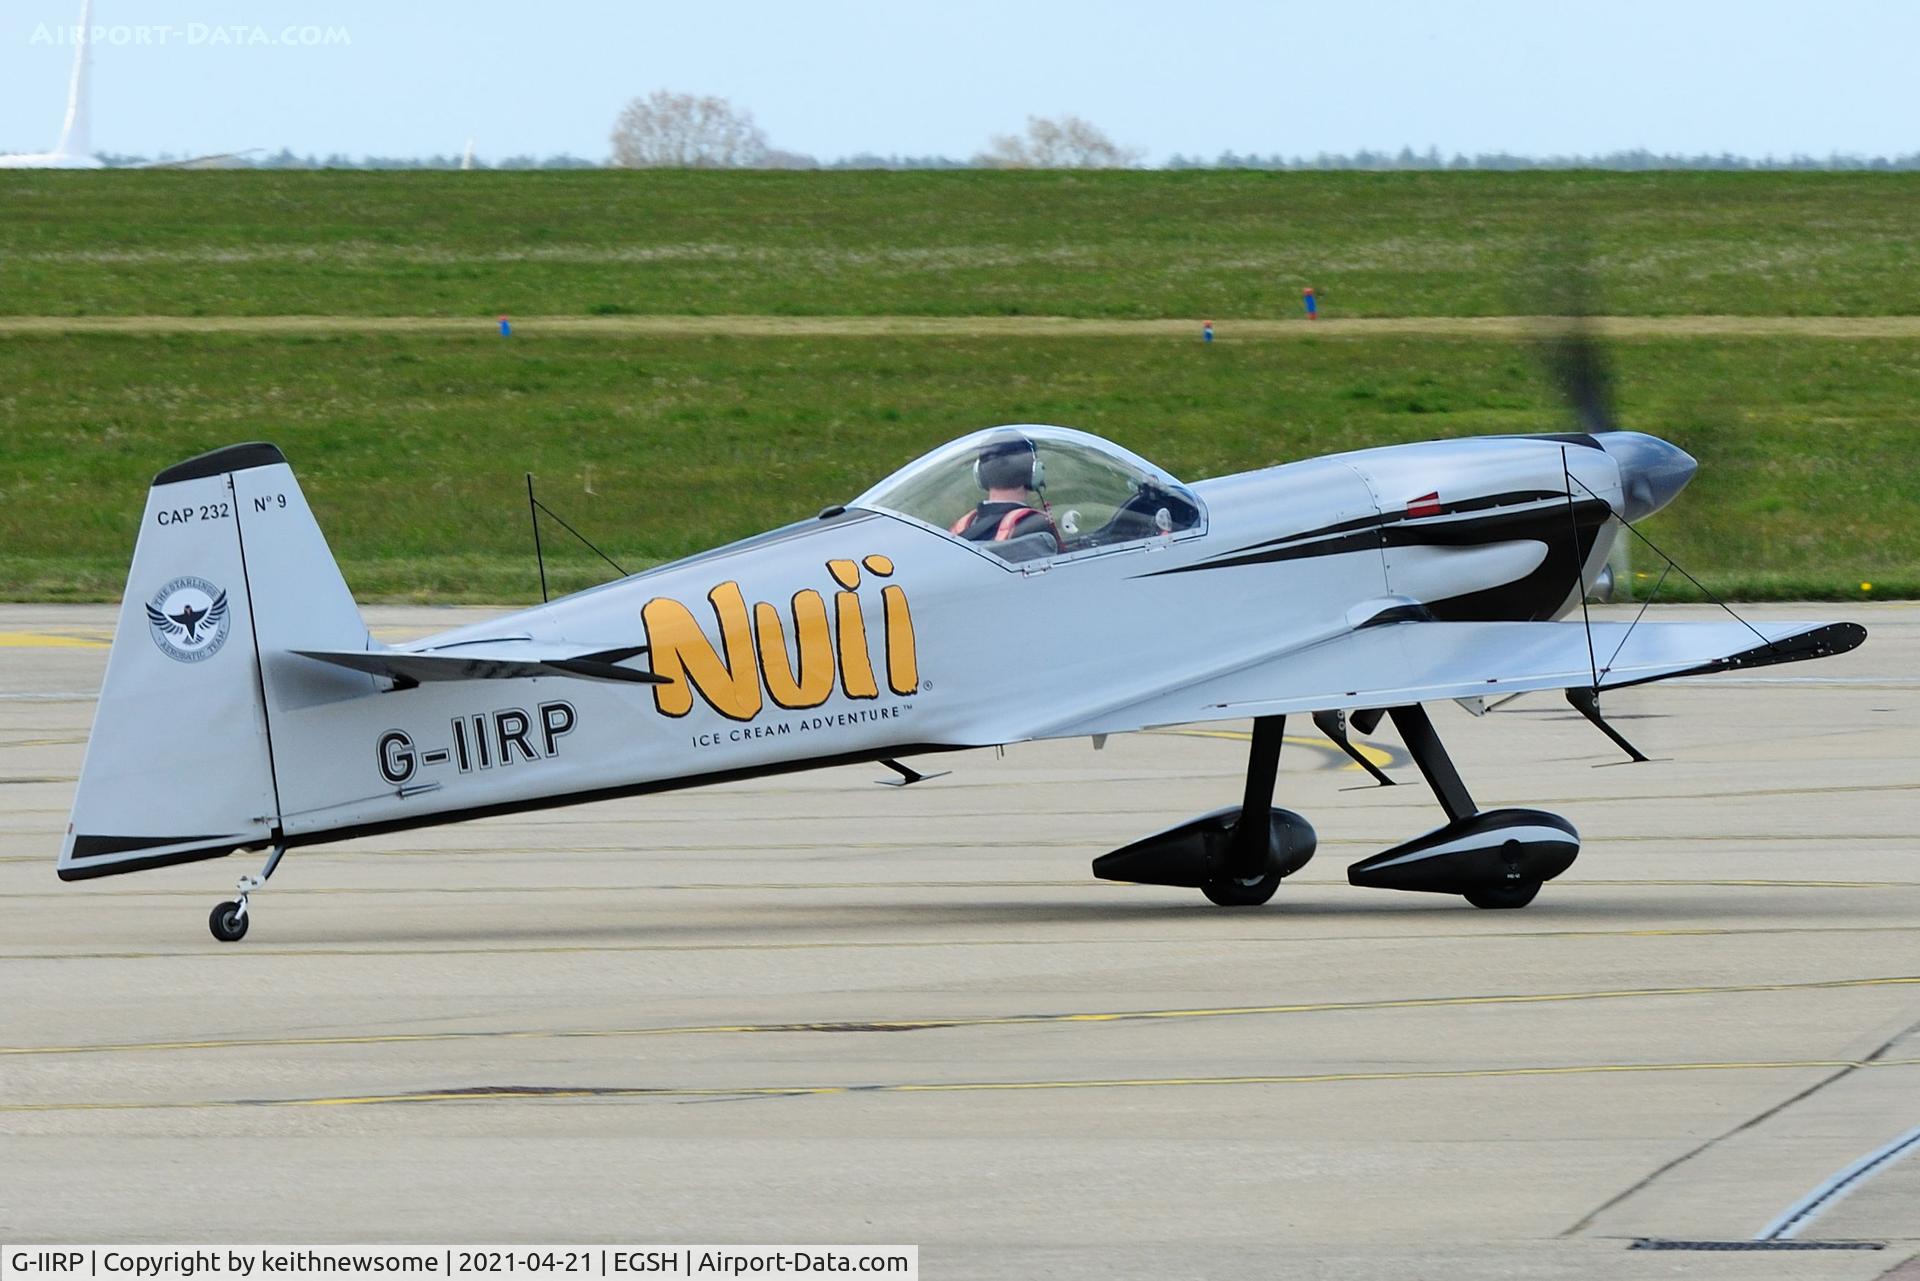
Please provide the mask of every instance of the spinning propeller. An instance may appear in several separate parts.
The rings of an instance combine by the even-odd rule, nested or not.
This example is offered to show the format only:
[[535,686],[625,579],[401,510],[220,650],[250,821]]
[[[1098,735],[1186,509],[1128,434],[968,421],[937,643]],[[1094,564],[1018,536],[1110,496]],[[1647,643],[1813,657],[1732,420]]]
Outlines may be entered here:
[[1563,242],[1549,255],[1547,273],[1540,290],[1538,312],[1559,321],[1547,336],[1542,349],[1548,373],[1581,431],[1596,433],[1618,430],[1612,397],[1609,362],[1590,319],[1599,312],[1594,302],[1596,293],[1586,252],[1580,244]]

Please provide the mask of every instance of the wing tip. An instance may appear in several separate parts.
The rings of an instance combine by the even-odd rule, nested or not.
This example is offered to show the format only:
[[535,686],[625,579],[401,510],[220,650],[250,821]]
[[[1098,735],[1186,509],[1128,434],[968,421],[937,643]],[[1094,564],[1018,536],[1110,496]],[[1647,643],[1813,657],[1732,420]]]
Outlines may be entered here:
[[1869,633],[1863,625],[1852,622],[1835,622],[1812,625],[1769,640],[1764,638],[1761,644],[1681,670],[1619,682],[1602,682],[1603,689],[1623,688],[1681,677],[1714,674],[1833,657],[1850,652],[1864,643]]

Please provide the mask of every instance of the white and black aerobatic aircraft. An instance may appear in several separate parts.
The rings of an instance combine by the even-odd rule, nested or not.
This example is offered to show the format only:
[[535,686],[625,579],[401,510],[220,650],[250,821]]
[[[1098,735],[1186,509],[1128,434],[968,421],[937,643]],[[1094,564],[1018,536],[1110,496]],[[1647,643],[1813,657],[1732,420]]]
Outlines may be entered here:
[[[1821,657],[1854,649],[1866,635],[1855,623],[1583,622],[1575,618],[1623,526],[1668,504],[1695,473],[1691,456],[1656,437],[1622,430],[1458,439],[1349,452],[1186,485],[1128,450],[1077,430],[1033,425],[988,429],[951,442],[820,516],[519,612],[396,647],[372,639],[283,454],[271,444],[238,444],[166,468],[150,490],[58,873],[71,881],[260,849],[272,852],[210,920],[222,941],[247,933],[250,898],[289,848],[480,817],[852,762],[885,761],[911,783],[923,777],[899,758],[947,750],[1244,718],[1254,725],[1242,803],[1177,824],[1094,860],[1102,878],[1197,888],[1218,905],[1259,905],[1315,851],[1308,820],[1271,804],[1285,717],[1306,713],[1341,746],[1390,717],[1445,813],[1446,824],[1351,866],[1353,885],[1458,894],[1479,908],[1519,908],[1574,861],[1580,838],[1566,819],[1537,809],[1479,809],[1447,757],[1422,704],[1557,688],[1602,729],[1598,693],[1658,679]],[[1047,645],[1046,637],[1103,637],[1096,646]]]

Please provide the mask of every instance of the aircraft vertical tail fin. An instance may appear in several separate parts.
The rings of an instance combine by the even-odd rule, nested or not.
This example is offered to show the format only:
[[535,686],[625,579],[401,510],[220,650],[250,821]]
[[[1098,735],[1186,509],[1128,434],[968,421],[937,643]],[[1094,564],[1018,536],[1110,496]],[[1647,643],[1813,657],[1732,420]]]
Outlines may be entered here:
[[275,446],[259,443],[227,447],[170,467],[156,476],[145,510],[58,871],[62,879],[81,879],[225,854],[275,840],[282,818],[273,758],[273,710],[370,692],[371,676],[319,667],[287,652],[295,645],[362,650],[370,644],[366,627],[284,457]]

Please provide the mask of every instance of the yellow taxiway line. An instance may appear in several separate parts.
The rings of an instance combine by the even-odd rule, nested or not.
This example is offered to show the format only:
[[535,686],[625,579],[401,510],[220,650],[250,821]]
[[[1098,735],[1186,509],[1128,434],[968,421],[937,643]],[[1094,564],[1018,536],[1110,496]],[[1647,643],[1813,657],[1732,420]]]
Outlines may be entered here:
[[0,1114],[69,1112],[272,1108],[333,1108],[405,1104],[580,1101],[640,1099],[708,1099],[890,1094],[923,1094],[1143,1088],[1266,1086],[1657,1073],[1884,1069],[1920,1066],[1920,1059],[1803,1059],[1789,1060],[1614,1063],[1262,1075],[990,1081],[896,1082],[754,1086],[485,1087],[396,1093],[255,1099],[0,1103]]
[[73,1045],[0,1047],[0,1056],[86,1054],[404,1044],[490,1040],[612,1039],[673,1036],[840,1032],[892,1032],[1004,1026],[1144,1022],[1321,1013],[1523,1005],[1690,996],[1840,990],[1920,985],[1920,974],[1816,981],[1598,990],[1568,992],[1398,998],[1351,1001],[1117,1011],[1010,1014],[907,1019],[682,1025],[596,1029],[521,1029],[157,1041]]
[[16,631],[0,631],[0,648],[35,649],[104,649],[109,647],[111,641],[84,636],[46,632]]

